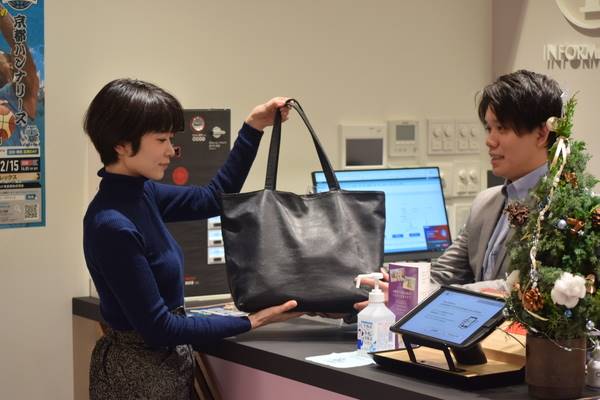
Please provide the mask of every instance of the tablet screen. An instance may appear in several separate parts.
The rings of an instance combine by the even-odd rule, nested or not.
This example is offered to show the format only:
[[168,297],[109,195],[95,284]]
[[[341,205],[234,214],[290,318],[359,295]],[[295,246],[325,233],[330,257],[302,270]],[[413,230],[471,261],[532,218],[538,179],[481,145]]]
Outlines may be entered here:
[[491,319],[499,313],[505,305],[503,301],[485,298],[475,294],[471,294],[450,290],[445,290],[427,304],[419,311],[415,313],[397,328],[403,331],[437,339],[446,342],[461,345]]

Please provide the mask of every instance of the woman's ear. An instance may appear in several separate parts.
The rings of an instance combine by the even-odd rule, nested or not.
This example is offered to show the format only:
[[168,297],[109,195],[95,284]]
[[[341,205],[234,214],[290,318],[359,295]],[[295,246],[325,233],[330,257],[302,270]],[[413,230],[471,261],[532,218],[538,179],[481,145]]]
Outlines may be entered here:
[[115,145],[114,149],[120,158],[121,157],[126,157],[131,155],[132,153],[131,143],[121,143],[116,145]]

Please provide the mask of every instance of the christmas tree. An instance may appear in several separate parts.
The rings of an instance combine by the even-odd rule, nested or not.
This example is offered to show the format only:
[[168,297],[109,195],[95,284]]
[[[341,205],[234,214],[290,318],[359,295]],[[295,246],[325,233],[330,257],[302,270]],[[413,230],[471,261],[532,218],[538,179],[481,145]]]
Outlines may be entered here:
[[524,325],[531,334],[538,334],[554,340],[580,338],[595,330],[595,323],[600,319],[600,296],[597,291],[600,268],[600,199],[592,190],[598,180],[585,171],[590,157],[585,151],[585,142],[570,140],[576,101],[573,97],[565,104],[563,118],[550,118],[547,123],[550,131],[556,133],[556,141],[549,151],[549,172],[533,190],[528,200],[524,202],[512,202],[505,208],[515,232],[508,244],[511,260],[510,274],[507,279],[509,295],[505,312],[508,317]]

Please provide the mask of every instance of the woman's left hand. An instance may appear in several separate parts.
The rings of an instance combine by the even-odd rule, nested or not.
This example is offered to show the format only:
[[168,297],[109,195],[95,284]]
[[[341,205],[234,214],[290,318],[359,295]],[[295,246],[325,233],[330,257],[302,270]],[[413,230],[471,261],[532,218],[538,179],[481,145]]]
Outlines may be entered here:
[[285,106],[285,102],[289,99],[286,97],[275,97],[265,103],[255,107],[245,121],[249,125],[258,130],[263,131],[267,127],[273,124],[275,113],[278,108],[280,109],[282,117],[282,121],[288,120],[289,108]]

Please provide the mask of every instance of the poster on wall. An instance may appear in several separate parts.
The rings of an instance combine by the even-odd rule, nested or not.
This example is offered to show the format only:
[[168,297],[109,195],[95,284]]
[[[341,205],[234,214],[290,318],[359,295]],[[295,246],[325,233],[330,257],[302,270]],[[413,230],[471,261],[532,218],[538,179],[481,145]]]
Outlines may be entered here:
[[[165,173],[163,182],[175,185],[207,185],[227,159],[231,145],[231,111],[227,109],[185,109],[184,114],[185,127],[183,132],[176,134],[173,140],[175,155]],[[167,227],[182,249],[185,261],[184,274],[184,293],[187,298],[192,297],[229,294],[229,288],[225,269],[224,250],[219,216],[208,220],[186,221],[167,223]]]
[[44,146],[45,135],[44,112],[44,0],[1,0],[0,7],[0,228],[8,228],[40,226],[45,225],[45,191]]

